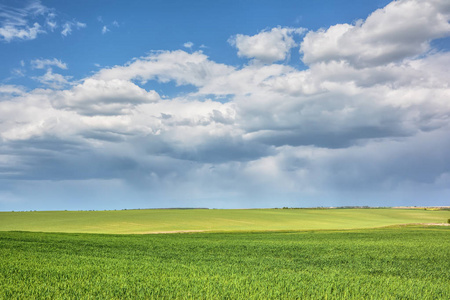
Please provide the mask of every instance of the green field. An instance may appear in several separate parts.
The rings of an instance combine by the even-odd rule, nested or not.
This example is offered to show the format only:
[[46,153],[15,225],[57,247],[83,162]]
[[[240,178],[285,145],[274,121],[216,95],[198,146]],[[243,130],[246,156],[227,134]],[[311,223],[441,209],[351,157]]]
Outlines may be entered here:
[[0,212],[0,231],[32,231],[55,232],[102,233],[117,233],[122,234],[185,231],[269,231],[292,230],[343,229],[370,228],[411,223],[446,223],[450,216],[450,211],[436,211],[413,209],[258,209],[240,210],[168,209],[166,210],[133,210],[111,211],[49,211],[27,212]]
[[209,233],[142,235],[116,235],[18,232],[0,232],[0,299],[240,299],[450,299],[450,250],[449,227],[439,226],[408,226],[402,227],[340,231],[270,232],[260,233]]
[[[418,224],[446,223],[450,216],[450,212],[414,209],[311,209],[187,210],[164,210],[13,212],[0,212],[0,299],[250,299],[450,299],[450,227]],[[179,231],[208,231],[191,233],[172,233]],[[173,234],[142,234],[169,232]]]

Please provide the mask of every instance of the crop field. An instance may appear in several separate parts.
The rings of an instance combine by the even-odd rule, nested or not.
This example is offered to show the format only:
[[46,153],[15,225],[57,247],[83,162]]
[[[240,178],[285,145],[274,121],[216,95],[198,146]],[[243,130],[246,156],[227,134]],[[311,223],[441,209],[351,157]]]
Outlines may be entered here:
[[256,209],[242,210],[169,209],[165,210],[130,210],[108,211],[48,211],[26,212],[0,212],[0,231],[32,231],[55,232],[100,233],[124,234],[187,231],[263,231],[337,229],[346,229],[369,228],[411,223],[446,223],[450,216],[450,211],[436,211],[413,209]]
[[206,299],[450,299],[450,228],[443,226],[423,226],[417,225],[374,229],[290,232],[205,233],[142,235],[113,235],[68,233],[0,232],[0,299],[122,299],[155,298],[173,299],[177,298]]
[[[192,299],[450,299],[450,227],[418,224],[446,223],[450,216],[450,212],[419,209],[264,209],[240,210],[173,209],[167,210],[79,211],[20,212],[0,212],[0,299],[135,299],[139,298]],[[143,233],[172,233],[168,234],[147,234]]]

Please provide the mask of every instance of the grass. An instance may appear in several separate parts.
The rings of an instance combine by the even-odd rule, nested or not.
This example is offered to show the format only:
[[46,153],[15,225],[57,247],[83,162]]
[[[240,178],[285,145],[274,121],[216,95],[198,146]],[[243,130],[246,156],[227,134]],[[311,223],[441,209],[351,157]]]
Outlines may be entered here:
[[206,210],[202,209],[190,210],[170,209],[172,210],[134,210],[112,211],[48,211],[26,212],[0,212],[0,231],[27,231],[62,232],[126,234],[193,230],[220,231],[260,231],[338,229],[370,228],[410,223],[445,223],[450,217],[450,211],[411,210],[403,209],[261,209],[239,210]]
[[[341,231],[268,232],[262,233],[211,233],[144,235],[113,235],[23,232],[0,232],[0,299],[119,299],[156,298],[173,299],[177,298],[202,299],[450,299],[450,250],[449,227],[419,226]],[[317,212],[290,212],[280,212],[301,216]],[[382,217],[387,219],[386,212],[381,212]]]

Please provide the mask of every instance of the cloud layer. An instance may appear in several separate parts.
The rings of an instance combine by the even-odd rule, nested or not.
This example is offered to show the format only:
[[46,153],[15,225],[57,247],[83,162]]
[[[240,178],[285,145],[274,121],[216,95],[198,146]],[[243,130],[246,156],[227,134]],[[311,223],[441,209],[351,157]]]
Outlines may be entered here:
[[277,61],[285,60],[288,56],[290,49],[296,46],[293,36],[295,34],[300,34],[305,30],[302,28],[284,28],[276,27],[278,28],[273,28],[269,31],[263,31],[255,35],[251,36],[239,34],[229,40],[232,45],[235,45],[238,50],[238,56],[242,57],[251,58],[266,63],[271,63]]
[[[34,68],[48,70],[40,82],[51,82],[47,88],[28,91],[21,87],[9,85],[0,86],[0,136],[2,143],[0,148],[1,206],[14,207],[10,202],[31,204],[24,200],[35,190],[56,203],[65,190],[77,191],[86,198],[110,197],[111,202],[99,204],[108,207],[124,206],[124,197],[131,197],[138,207],[190,206],[235,207],[358,205],[442,205],[450,194],[450,101],[450,71],[450,52],[433,50],[430,41],[450,35],[450,5],[445,1],[423,1],[405,0],[393,2],[354,24],[340,24],[316,31],[278,27],[262,31],[252,36],[238,34],[229,40],[238,50],[237,56],[250,59],[247,64],[237,67],[216,62],[200,51],[189,53],[182,50],[154,52],[125,64],[103,69],[79,82],[71,82],[69,77],[56,78],[50,67],[67,68],[59,59],[41,59],[30,62]],[[195,91],[168,97],[155,91],[157,86],[172,82],[178,86],[190,86]],[[287,63],[291,49],[301,52],[306,69],[301,71]],[[62,200],[57,208],[75,206]]]
[[449,19],[450,11],[450,3],[445,1],[414,1],[394,1],[385,7],[374,12],[365,20],[360,20],[353,24],[340,24],[332,26],[328,29],[315,32],[308,32],[301,45],[301,50],[304,62],[310,64],[319,62],[338,61],[344,61],[358,67],[382,65],[400,61],[406,58],[422,54],[429,50],[429,42],[437,38],[448,36],[450,29]]

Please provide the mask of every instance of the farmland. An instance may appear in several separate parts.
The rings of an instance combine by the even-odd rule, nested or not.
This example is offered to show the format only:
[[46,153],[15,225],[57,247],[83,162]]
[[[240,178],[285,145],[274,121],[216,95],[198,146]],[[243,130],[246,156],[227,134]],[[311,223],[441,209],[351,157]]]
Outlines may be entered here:
[[413,209],[256,209],[242,210],[169,209],[165,210],[133,210],[111,211],[48,211],[26,212],[0,212],[0,231],[30,231],[126,234],[185,231],[210,231],[214,232],[233,231],[264,231],[297,230],[342,229],[370,228],[402,224],[419,223],[445,223],[450,217],[450,211],[436,211]]
[[[449,211],[435,211],[420,209],[271,209],[237,210],[176,209],[168,210],[0,212],[0,299],[135,299],[139,298],[190,299],[444,299],[450,299],[450,259],[450,226],[428,225],[446,223],[450,216]],[[144,233],[172,233],[168,234],[148,234]]]
[[450,297],[449,275],[450,263],[450,250],[449,227],[439,226],[407,226],[377,229],[288,232],[166,234],[152,235],[118,235],[18,232],[0,232],[0,299],[86,299],[186,298],[199,299],[369,299],[446,299]]

